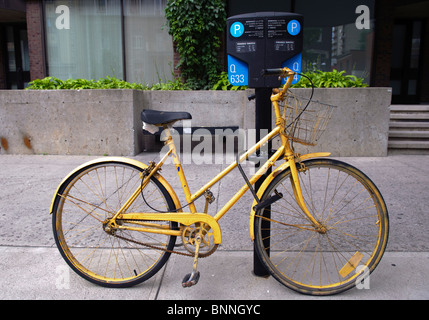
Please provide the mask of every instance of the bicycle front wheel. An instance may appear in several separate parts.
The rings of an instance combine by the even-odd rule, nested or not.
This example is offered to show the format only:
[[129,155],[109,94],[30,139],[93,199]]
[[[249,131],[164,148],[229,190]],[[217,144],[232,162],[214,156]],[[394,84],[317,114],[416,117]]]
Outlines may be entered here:
[[339,293],[355,286],[374,270],[383,255],[388,240],[388,214],[385,203],[378,189],[368,177],[357,169],[343,162],[329,159],[315,159],[302,162],[303,166],[298,165],[300,182],[305,203],[313,217],[324,226],[324,230],[317,231],[297,204],[291,185],[291,174],[290,169],[285,170],[274,179],[267,188],[261,200],[280,192],[283,197],[271,205],[270,209],[263,209],[256,213],[255,224],[255,237],[257,254],[271,275],[284,285],[301,293],[315,295],[327,295]]
[[[163,266],[170,256],[169,250],[173,250],[176,238],[175,236],[118,229],[113,232],[107,232],[103,224],[115,214],[141,185],[141,175],[142,169],[126,162],[116,161],[107,161],[100,163],[90,164],[77,171],[62,185],[54,202],[52,219],[53,223],[54,237],[58,248],[64,259],[75,272],[84,278],[99,285],[109,287],[129,287],[142,282],[150,278]],[[172,198],[158,179],[153,177],[143,191],[146,202],[139,196],[132,203],[127,211],[131,213],[146,212],[154,212],[146,205],[161,211],[174,211],[175,207]],[[177,223],[171,222],[165,222],[164,229],[177,229]],[[137,229],[139,225],[129,221],[117,221],[123,226],[133,226]]]

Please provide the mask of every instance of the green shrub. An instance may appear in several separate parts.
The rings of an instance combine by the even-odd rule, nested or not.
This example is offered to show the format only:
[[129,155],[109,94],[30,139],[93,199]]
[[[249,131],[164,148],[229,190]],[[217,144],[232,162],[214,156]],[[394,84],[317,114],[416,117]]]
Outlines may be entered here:
[[333,71],[329,72],[325,72],[318,70],[302,73],[307,77],[301,76],[300,81],[296,84],[291,87],[296,88],[311,88],[311,83],[306,77],[311,79],[315,88],[339,88],[362,87],[368,87],[364,80],[353,75],[345,75],[345,71],[338,71],[334,69]]
[[[95,89],[123,89],[146,90],[189,90],[193,87],[187,83],[183,83],[180,79],[176,79],[165,82],[164,81],[151,85],[146,85],[138,83],[131,83],[112,77],[107,76],[98,80],[78,79],[74,79],[62,80],[55,77],[47,77],[43,79],[37,79],[29,83],[28,90],[72,90]],[[345,71],[340,71],[334,70],[331,72],[324,72],[318,70],[304,73],[304,75],[311,79],[316,88],[334,88],[357,87],[368,87],[362,78],[351,75],[345,75]],[[228,82],[228,72],[222,72],[215,78],[215,82],[211,89],[214,90],[242,90],[247,89],[247,86],[233,86]],[[302,76],[299,82],[291,87],[295,88],[311,88],[311,83],[307,78]]]
[[165,82],[161,81],[160,82],[149,86],[138,83],[131,83],[112,77],[107,76],[106,78],[102,78],[98,80],[78,79],[74,79],[62,80],[55,77],[47,77],[43,79],[37,79],[31,82],[27,88],[27,90],[72,90],[95,89],[123,89],[146,90],[188,90],[189,88],[187,85],[182,83],[180,79]]
[[[368,86],[363,79],[352,75],[345,75],[345,71],[338,71],[334,69],[332,72],[324,72],[319,70],[315,70],[311,72],[302,73],[307,77],[301,76],[300,81],[296,84],[291,87],[294,88],[311,88],[311,82],[306,77],[310,78],[315,88],[337,88],[364,87],[368,87]],[[218,81],[212,88],[212,90],[240,90],[247,89],[247,86],[233,86],[229,83],[228,78],[228,72],[222,72],[218,77]]]
[[114,77],[110,77],[102,78],[97,81],[96,80],[80,79],[74,79],[62,80],[58,78],[54,77],[47,77],[43,79],[37,79],[31,82],[27,88],[29,90],[62,90],[71,90],[94,89],[137,89],[141,90],[145,87],[141,84],[133,83],[129,83],[118,79]]
[[165,82],[161,81],[146,88],[146,90],[190,90],[190,88],[188,84],[181,81],[182,80],[178,78],[174,79],[175,80]]
[[165,15],[168,23],[169,31],[177,47],[177,51],[180,56],[180,63],[175,67],[180,68],[183,77],[190,88],[199,90],[211,88],[216,81],[221,68],[218,59],[218,53],[221,46],[223,34],[226,23],[226,5],[224,0],[206,0],[202,1],[192,0],[168,0],[165,11]]

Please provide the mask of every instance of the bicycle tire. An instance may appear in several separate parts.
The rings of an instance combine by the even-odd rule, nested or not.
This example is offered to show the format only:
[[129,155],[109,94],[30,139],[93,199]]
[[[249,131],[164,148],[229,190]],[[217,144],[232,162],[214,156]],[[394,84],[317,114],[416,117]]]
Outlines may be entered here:
[[337,160],[327,159],[313,159],[302,162],[302,167],[298,164],[300,182],[305,204],[314,217],[326,227],[326,233],[320,233],[315,230],[295,201],[291,185],[290,168],[277,175],[269,185],[262,196],[262,201],[277,192],[282,194],[283,198],[273,203],[269,209],[262,209],[255,213],[255,237],[257,254],[265,267],[274,278],[284,285],[300,293],[311,295],[330,295],[342,292],[362,283],[376,267],[383,255],[388,241],[389,223],[388,212],[382,196],[375,184],[362,172],[349,164]]
[[[85,166],[73,174],[64,182],[59,190],[54,202],[52,219],[55,242],[62,256],[67,263],[78,275],[91,282],[105,287],[116,288],[130,287],[147,280],[157,273],[164,265],[170,256],[170,252],[153,249],[154,246],[172,251],[175,245],[176,237],[172,236],[125,230],[116,230],[115,234],[110,234],[104,231],[103,222],[115,213],[141,184],[141,173],[143,169],[126,162],[116,161],[106,161]],[[160,181],[153,176],[144,190],[146,201],[151,201],[152,207],[167,210],[174,211],[175,207],[172,198]],[[139,196],[132,204],[127,212],[151,212]],[[177,222],[164,222],[171,229],[177,229]],[[142,246],[141,243],[147,243],[153,246]],[[130,222],[120,222],[125,225]]]

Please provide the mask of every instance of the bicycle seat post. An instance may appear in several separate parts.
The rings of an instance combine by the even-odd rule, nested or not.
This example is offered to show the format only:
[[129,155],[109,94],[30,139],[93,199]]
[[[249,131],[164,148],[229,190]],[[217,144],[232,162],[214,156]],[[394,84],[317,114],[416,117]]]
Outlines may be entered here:
[[196,213],[197,211],[194,203],[192,200],[192,195],[185,175],[182,166],[179,155],[177,154],[177,150],[170,129],[170,125],[164,125],[164,130],[166,133],[166,138],[165,145],[167,145],[173,158],[174,163],[185,195],[186,201],[189,205],[189,207],[192,213]]

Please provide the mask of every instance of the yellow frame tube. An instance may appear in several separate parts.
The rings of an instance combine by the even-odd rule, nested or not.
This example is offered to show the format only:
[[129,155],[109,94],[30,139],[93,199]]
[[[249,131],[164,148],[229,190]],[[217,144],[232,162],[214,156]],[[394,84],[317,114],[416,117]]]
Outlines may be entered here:
[[169,148],[169,152],[172,154],[174,165],[175,163],[176,168],[185,196],[186,201],[189,205],[190,210],[193,214],[197,212],[194,202],[194,200],[189,187],[180,159],[179,155],[177,153],[176,147],[170,131],[168,127],[166,125],[164,128],[167,132],[167,139],[166,146],[167,144]]
[[[199,197],[207,190],[222,179],[234,169],[237,167],[237,163],[233,162],[225,169],[201,188],[194,194],[191,197],[192,202]],[[240,163],[245,160],[252,154],[262,147],[266,143],[271,139],[275,137],[280,131],[280,127],[277,127],[269,133],[250,149],[239,158]],[[256,179],[255,183],[258,180]],[[239,199],[238,198],[234,203]],[[247,191],[248,187],[246,190]]]
[[[221,244],[221,232],[220,227],[217,221],[222,218],[235,203],[248,191],[249,187],[245,184],[224,206],[214,217],[201,213],[196,213],[195,204],[191,203],[191,213],[168,213],[164,214],[156,213],[132,213],[122,214],[130,205],[140,193],[140,186],[134,193],[126,203],[115,216],[114,219],[123,220],[136,220],[137,225],[137,220],[158,221],[174,221],[186,225],[190,225],[197,222],[203,222],[210,226],[214,233],[214,244]],[[185,177],[172,137],[168,133],[168,139],[166,143],[169,147],[169,151],[163,158],[153,171],[161,166],[167,156],[172,155],[187,201],[194,201],[208,189],[237,167],[237,163],[235,161],[193,195],[190,194],[190,190]],[[249,180],[252,186],[270,167],[272,167],[275,163],[284,153],[285,148],[282,145],[276,152]],[[152,229],[148,228],[121,226],[115,226],[120,229],[171,235],[177,236],[181,236],[181,231],[173,230],[162,230],[162,226],[158,225],[154,225]],[[280,132],[281,128],[277,127],[273,130],[239,158],[240,162],[244,161],[252,154],[262,147],[266,143]],[[151,227],[151,225],[146,226]]]
[[[180,202],[174,190],[157,172],[164,163],[168,156],[172,156],[191,213],[121,213],[126,211],[141,192],[140,186],[110,221],[114,223],[115,219],[131,220],[142,227],[132,227],[116,225],[117,228],[131,230],[180,236],[181,230],[168,230],[161,225],[141,222],[137,220],[154,221],[174,221],[187,226],[200,222],[206,223],[213,231],[215,244],[221,244],[221,232],[218,222],[239,199],[248,191],[249,187],[246,183],[223,207],[214,217],[207,214],[197,212],[194,201],[201,196],[210,188],[237,167],[237,162],[232,163],[195,193],[191,194],[171,133],[168,127],[163,126],[167,133],[167,140],[165,144],[169,146],[169,150],[145,179],[143,186],[147,184],[153,174],[157,177],[172,197],[176,207],[181,208]],[[311,158],[330,156],[330,153],[313,153],[299,156],[297,160],[289,144],[289,140],[285,134],[285,123],[281,116],[277,101],[285,94],[292,81],[294,73],[287,69],[284,69],[288,79],[286,84],[280,92],[271,97],[276,117],[276,127],[269,133],[239,158],[240,162],[244,161],[266,143],[277,135],[281,137],[282,145],[249,180],[252,186],[283,155],[287,161],[271,173],[264,181],[256,194],[261,197],[272,180],[282,171],[290,167],[292,174],[292,187],[298,204],[316,228],[320,225],[307,209],[302,196],[296,163]],[[52,201],[50,212],[52,214],[54,202],[63,183],[73,174],[84,167],[92,163],[99,163],[110,161],[128,162],[146,170],[147,166],[135,160],[115,157],[94,160],[79,167],[67,176],[59,186]],[[254,224],[255,212],[253,208],[256,204],[256,199],[252,206],[249,221],[251,239],[254,240]]]
[[167,235],[174,236],[179,236],[179,238],[182,234],[182,230],[174,230],[158,228],[151,228],[137,227],[123,226],[119,225],[115,227],[120,230],[127,230],[150,233]]
[[149,174],[145,179],[141,186],[139,186],[133,194],[112,218],[112,220],[116,219],[119,214],[126,211],[140,194],[142,189],[146,187],[146,186],[149,182],[151,177],[156,173],[163,164],[167,158],[171,153],[172,150],[170,150],[155,167]]
[[[278,159],[283,155],[284,151],[284,147],[282,145],[275,153],[249,180],[251,185],[255,184],[261,176],[265,174],[269,168],[273,166]],[[219,221],[234,204],[250,189],[246,183],[224,206],[214,217],[215,221]]]

